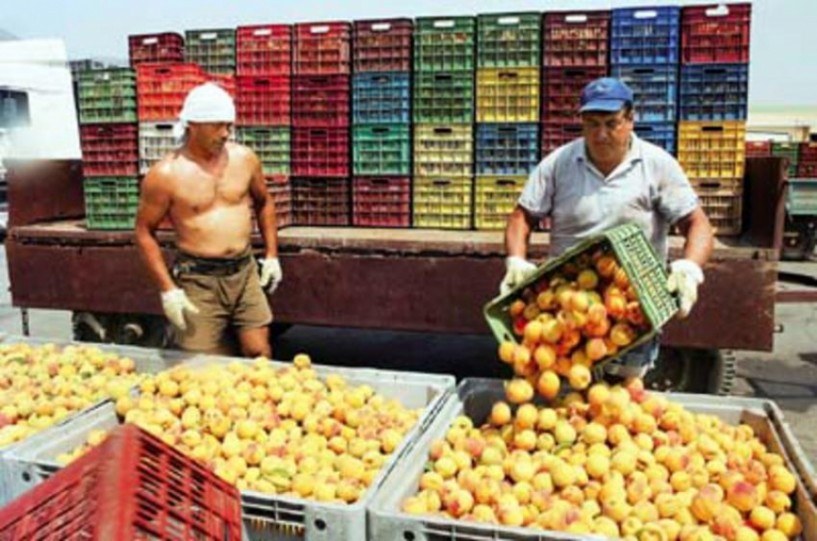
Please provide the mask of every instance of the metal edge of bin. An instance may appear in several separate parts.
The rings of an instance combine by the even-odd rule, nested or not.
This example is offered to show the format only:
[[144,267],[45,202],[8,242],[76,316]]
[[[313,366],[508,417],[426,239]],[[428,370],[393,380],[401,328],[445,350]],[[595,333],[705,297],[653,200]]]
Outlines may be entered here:
[[[367,384],[388,398],[394,398],[402,391],[415,386],[418,394],[409,399],[425,403],[424,410],[415,426],[410,429],[361,499],[350,505],[317,502],[298,498],[263,494],[255,491],[241,491],[242,505],[248,539],[260,539],[270,535],[270,531],[299,532],[311,541],[348,540],[362,539],[367,527],[366,509],[389,473],[397,466],[399,460],[422,435],[433,422],[442,407],[455,390],[454,376],[424,374],[363,368],[359,369],[312,365],[320,378],[333,374],[344,376],[351,385]],[[17,476],[13,480],[6,477],[5,481],[14,483],[18,490],[29,487],[43,480],[60,467],[53,459],[58,453],[70,451],[83,443],[89,431],[96,428],[109,428],[118,423],[113,403],[108,401],[99,407],[75,418],[69,423],[61,425],[59,431],[44,430],[28,439],[9,459],[12,466],[8,473]],[[200,354],[189,358],[183,366],[194,369],[215,363],[224,364],[237,361],[249,364],[251,359]],[[289,366],[289,362],[271,361],[275,367]]]
[[[400,541],[409,538],[419,541],[444,539],[478,541],[582,541],[598,537],[515,527],[509,527],[460,521],[432,515],[414,516],[403,513],[399,508],[403,500],[416,492],[419,477],[426,467],[428,449],[433,441],[444,436],[453,419],[469,407],[481,410],[476,417],[487,416],[493,403],[504,398],[503,381],[496,379],[470,378],[462,381],[455,392],[451,394],[433,424],[402,458],[400,467],[392,471],[379,490],[380,497],[369,507],[369,530],[371,538],[380,541]],[[713,414],[729,422],[745,422],[751,425],[759,436],[765,436],[764,443],[773,451],[782,455],[796,476],[795,508],[803,523],[804,529],[803,541],[817,541],[817,504],[813,490],[813,481],[809,483],[810,465],[803,469],[800,464],[809,464],[784,421],[778,407],[771,400],[739,397],[721,397],[676,393],[657,393],[683,405],[696,413]],[[483,400],[480,404],[469,403],[475,395],[482,395]]]

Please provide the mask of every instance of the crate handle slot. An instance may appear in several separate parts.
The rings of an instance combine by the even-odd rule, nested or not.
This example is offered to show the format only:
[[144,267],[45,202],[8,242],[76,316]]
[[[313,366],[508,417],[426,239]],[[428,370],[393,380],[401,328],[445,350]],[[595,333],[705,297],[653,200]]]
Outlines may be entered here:
[[452,75],[446,74],[435,74],[433,78],[437,81],[451,81],[452,79]]
[[434,129],[434,133],[437,134],[451,134],[453,131],[453,129],[449,127],[435,127]]
[[373,23],[370,27],[371,31],[378,32],[384,32],[389,31],[392,27],[391,23]]
[[376,127],[372,128],[372,132],[375,133],[387,133],[391,130],[387,127],[377,126],[379,127]]
[[567,77],[578,77],[585,76],[587,72],[585,69],[577,68],[573,68],[575,69],[568,69],[564,72]]
[[441,187],[444,186],[448,186],[452,183],[451,182],[450,180],[440,179],[436,179],[432,181],[432,185]]
[[720,17],[729,16],[730,10],[727,5],[721,4],[716,7],[709,8],[705,12],[707,17]]
[[702,71],[707,74],[724,74],[726,73],[726,69],[722,68],[714,67],[711,68],[707,67]]
[[707,132],[723,132],[724,130],[723,126],[714,126],[710,125],[708,126],[704,126],[702,127],[702,131]]
[[322,85],[326,85],[329,81],[330,80],[326,77],[313,77],[309,79],[310,83],[315,84]]
[[584,23],[588,21],[588,16],[585,14],[570,14],[565,16],[564,22],[572,24]]
[[641,75],[652,74],[656,72],[655,68],[650,68],[646,67],[644,68],[637,68],[633,69],[633,73]]
[[263,128],[259,128],[254,130],[255,134],[258,135],[264,135],[268,136],[272,133],[270,130]]
[[580,126],[565,126],[564,129],[564,133],[575,134],[577,134],[581,133],[582,129]]
[[153,127],[158,130],[172,130],[173,128],[173,124],[169,124],[166,123],[162,124],[157,124]]
[[153,45],[158,43],[160,38],[156,37],[147,37],[143,39],[141,43],[144,45]]
[[499,72],[499,78],[516,78],[519,76],[518,72],[510,71],[502,71],[504,72]]
[[634,19],[650,19],[655,18],[659,15],[656,10],[639,10],[634,13]]
[[514,134],[518,131],[516,127],[512,126],[507,126],[505,127],[499,127],[497,128],[497,132],[501,133]]
[[516,16],[501,16],[497,21],[498,24],[503,25],[515,25],[520,23],[520,17]]
[[260,78],[262,79],[257,79],[253,80],[253,86],[260,87],[265,87],[270,85],[270,80],[265,78]]
[[715,181],[705,181],[700,183],[700,187],[708,189],[714,189],[721,188],[722,186],[721,182]]
[[203,33],[199,34],[199,39],[209,41],[214,40],[218,38],[218,33],[216,32],[205,32],[207,33]]
[[455,25],[455,21],[452,19],[446,19],[442,20],[435,20],[433,24],[434,28],[453,28]]
[[270,36],[272,33],[272,29],[268,28],[264,28],[260,29],[256,29],[253,33],[253,36]]
[[382,76],[375,77],[373,80],[374,82],[382,84],[387,84],[389,83],[391,78],[389,76],[385,75],[380,75]]
[[370,183],[374,185],[388,186],[390,183],[388,179],[382,178],[373,178],[375,179],[371,179]]
[[496,181],[496,185],[499,186],[514,186],[516,185],[516,181],[512,179],[497,179]]
[[330,28],[328,25],[317,25],[315,26],[311,26],[310,29],[310,33],[313,34],[325,34],[329,32]]
[[642,133],[651,132],[655,131],[655,127],[651,126],[647,126],[646,125],[642,126],[639,126],[636,130],[637,133]]
[[308,132],[312,136],[320,137],[324,137],[328,134],[327,130],[323,129],[313,129]]
[[172,71],[168,68],[156,68],[154,71],[155,74],[170,74],[171,72]]

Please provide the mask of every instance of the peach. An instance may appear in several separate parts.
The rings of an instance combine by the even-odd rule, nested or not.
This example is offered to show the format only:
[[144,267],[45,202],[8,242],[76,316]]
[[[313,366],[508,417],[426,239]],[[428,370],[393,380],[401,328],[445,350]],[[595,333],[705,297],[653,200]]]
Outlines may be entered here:
[[713,484],[708,484],[700,489],[695,495],[692,500],[690,508],[691,513],[700,521],[707,523],[711,520],[719,510],[722,504],[723,498],[723,491],[720,486]]
[[508,401],[514,404],[522,404],[528,402],[533,399],[534,391],[533,386],[526,379],[516,378],[506,384],[506,397]]
[[[428,508],[424,499],[417,496],[412,496],[403,501],[401,507],[403,512],[414,515],[419,514],[424,514],[428,512]],[[311,494],[311,487],[310,485],[308,492],[306,488],[301,490],[307,491],[306,494],[299,492],[303,498]]]
[[526,482],[530,482],[536,474],[536,467],[532,461],[518,460],[513,462],[510,469],[509,476],[515,483]]
[[598,322],[591,322],[588,318],[588,323],[584,327],[584,333],[587,337],[594,338],[605,338],[610,331],[611,325],[610,321],[606,316]]
[[553,399],[558,395],[560,386],[560,381],[558,376],[554,371],[546,370],[539,375],[536,384],[536,390],[541,396],[547,399]]
[[557,422],[554,432],[554,434],[557,444],[562,445],[571,444],[576,440],[577,434],[573,426],[565,420],[561,420]]
[[604,383],[597,383],[590,387],[587,393],[587,400],[591,407],[601,407],[609,397],[609,386]]
[[490,423],[495,426],[502,426],[507,424],[511,421],[512,415],[510,406],[506,402],[500,401],[493,404],[489,419]]
[[466,490],[455,490],[443,496],[443,504],[445,511],[454,517],[460,517],[470,511],[474,505],[474,499],[472,494]]
[[573,466],[559,459],[551,465],[550,473],[554,486],[561,488],[572,485],[576,482],[576,472]]
[[803,530],[803,526],[798,516],[790,512],[786,512],[778,516],[775,526],[775,528],[781,532],[790,539],[794,539],[801,534]]
[[582,429],[582,441],[590,445],[606,442],[607,437],[607,430],[605,426],[597,422],[590,422]]
[[606,344],[602,338],[592,338],[587,341],[585,348],[585,353],[590,360],[595,362],[603,358],[607,353],[607,349]]
[[537,320],[529,321],[525,327],[523,335],[525,341],[532,343],[538,342],[541,338],[543,325]]
[[713,533],[720,535],[728,539],[734,539],[738,530],[743,524],[743,519],[741,513],[735,508],[729,505],[722,505],[719,511],[713,518],[711,526]]
[[506,504],[499,507],[498,518],[500,523],[507,526],[521,526],[524,522],[524,514],[521,507],[517,504],[513,505]]
[[533,428],[537,422],[539,413],[535,405],[527,403],[520,406],[517,410],[514,424],[517,429],[521,430]]
[[536,301],[537,306],[543,311],[548,311],[554,309],[556,306],[556,297],[554,291],[550,289],[547,289],[538,294]]
[[546,342],[552,344],[557,344],[560,340],[564,331],[562,322],[558,319],[552,319],[542,324],[541,339]]
[[682,508],[680,500],[673,494],[662,493],[656,496],[655,503],[660,517],[665,518],[670,518],[676,515],[678,511]]
[[755,530],[750,527],[744,525],[739,528],[738,529],[735,535],[734,541],[760,541],[760,536]]
[[513,362],[514,355],[516,344],[510,341],[503,341],[500,345],[498,350],[498,354],[501,361],[507,364],[512,364]]
[[784,533],[779,530],[775,529],[770,529],[762,533],[761,537],[761,541],[788,541],[788,537]]
[[592,362],[581,349],[577,349],[573,351],[570,357],[570,361],[572,365],[581,365],[589,368],[592,366]]
[[607,320],[607,312],[605,307],[603,303],[594,303],[589,306],[587,314],[588,318],[588,324],[597,325],[601,324],[603,321]]
[[606,538],[615,539],[620,538],[620,531],[617,522],[606,516],[595,517],[593,524],[593,533],[598,534]]
[[541,344],[534,350],[534,359],[540,371],[544,371],[553,367],[556,361],[556,353],[554,348],[548,344]]
[[568,377],[568,380],[571,387],[578,390],[583,390],[587,388],[592,380],[592,376],[589,369],[585,366],[579,364],[575,364],[570,369]]
[[597,273],[590,269],[586,269],[579,272],[576,280],[578,287],[583,290],[593,290],[597,287],[599,280]]
[[440,474],[445,479],[451,479],[457,472],[457,465],[454,459],[450,456],[443,456],[434,462],[434,470]]
[[535,319],[541,312],[538,306],[535,302],[527,304],[522,314],[522,317],[529,321]]
[[497,518],[493,510],[490,506],[483,504],[477,504],[473,509],[471,515],[474,521],[484,523],[497,523]]
[[537,442],[537,435],[532,429],[524,429],[519,431],[514,434],[513,443],[515,448],[530,451],[536,448]]
[[556,363],[553,369],[557,374],[563,377],[567,378],[569,374],[572,364],[571,360],[567,357],[557,357]]
[[637,466],[637,458],[635,454],[627,451],[620,450],[614,453],[611,459],[611,468],[621,473],[626,476],[634,472]]
[[765,499],[765,504],[776,513],[780,514],[790,509],[792,505],[790,497],[784,492],[777,490],[769,490]]
[[632,327],[628,323],[620,322],[612,326],[609,333],[610,339],[617,347],[626,347],[634,341],[636,334]]
[[596,272],[603,278],[612,278],[615,274],[618,268],[618,264],[615,258],[610,255],[605,255],[598,258],[595,263]]
[[631,511],[631,507],[627,503],[623,496],[610,497],[602,503],[602,506],[604,515],[620,523],[622,523],[629,515]]
[[613,278],[614,284],[623,291],[630,287],[630,282],[628,277],[624,268],[620,267],[615,271]]
[[646,324],[646,319],[639,301],[632,301],[627,303],[625,310],[626,310],[626,318],[629,322],[637,327],[644,327]]
[[756,507],[751,510],[749,518],[750,523],[759,530],[762,531],[768,529],[773,528],[775,524],[775,513],[768,507],[762,505]]
[[779,465],[774,465],[769,468],[769,488],[772,490],[777,490],[787,494],[793,493],[796,488],[796,481],[793,475],[785,466]]
[[730,505],[743,512],[747,513],[760,503],[755,486],[745,481],[740,481],[733,484],[727,491],[726,500]]

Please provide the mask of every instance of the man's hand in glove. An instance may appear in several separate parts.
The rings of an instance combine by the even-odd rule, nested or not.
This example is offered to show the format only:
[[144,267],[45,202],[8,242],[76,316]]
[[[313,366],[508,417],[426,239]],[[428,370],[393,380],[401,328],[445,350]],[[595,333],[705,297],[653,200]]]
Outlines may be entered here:
[[688,259],[680,259],[672,262],[670,266],[671,271],[669,276],[667,285],[671,292],[677,292],[680,302],[680,306],[679,317],[686,318],[691,311],[698,297],[698,288],[704,281],[704,276],[701,267],[693,261]]
[[184,312],[187,311],[193,314],[198,314],[199,310],[189,299],[183,290],[178,288],[174,288],[161,293],[161,299],[164,312],[168,320],[176,327],[183,331],[187,330],[187,324],[185,320]]
[[282,280],[283,276],[282,270],[279,261],[277,257],[261,259],[259,262],[261,266],[260,273],[260,286],[269,293],[273,293]]
[[504,295],[510,291],[519,284],[536,271],[537,266],[521,257],[513,256],[506,257],[506,267],[507,271],[500,285],[500,293]]

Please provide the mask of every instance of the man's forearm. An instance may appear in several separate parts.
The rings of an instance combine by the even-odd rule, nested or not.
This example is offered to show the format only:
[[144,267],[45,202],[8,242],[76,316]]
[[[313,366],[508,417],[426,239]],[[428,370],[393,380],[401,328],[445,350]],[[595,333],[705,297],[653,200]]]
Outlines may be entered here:
[[277,218],[275,212],[274,202],[268,198],[264,204],[256,209],[260,232],[265,244],[265,257],[269,258],[278,257],[277,227]]
[[149,233],[137,233],[136,242],[140,255],[145,264],[150,275],[153,280],[162,292],[167,291],[175,287],[175,285],[165,263],[159,244],[154,235]]
[[707,217],[701,211],[701,215],[690,221],[686,233],[686,242],[684,248],[684,258],[693,261],[702,267],[706,264],[710,257],[713,249],[714,239],[712,229]]
[[513,212],[509,220],[505,235],[505,240],[506,252],[508,256],[515,256],[525,259],[527,256],[527,249],[531,232],[531,228],[522,210],[517,207]]

